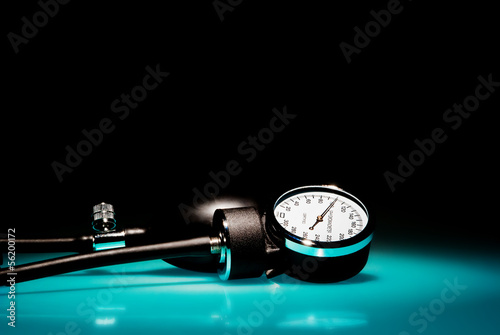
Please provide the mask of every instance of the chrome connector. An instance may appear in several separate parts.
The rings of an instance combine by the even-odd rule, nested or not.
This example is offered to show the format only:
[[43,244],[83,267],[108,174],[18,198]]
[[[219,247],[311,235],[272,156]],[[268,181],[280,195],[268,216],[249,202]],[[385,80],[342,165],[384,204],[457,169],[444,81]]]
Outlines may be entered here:
[[99,204],[94,206],[93,207],[93,215],[92,213],[93,219],[92,224],[94,230],[100,233],[106,233],[114,231],[116,227],[116,221],[114,217],[115,213],[112,205],[103,202]]
[[226,256],[227,248],[225,245],[224,238],[223,236],[219,236],[215,237],[210,237],[210,242],[211,254],[218,255],[220,256],[219,263],[223,264],[226,260]]

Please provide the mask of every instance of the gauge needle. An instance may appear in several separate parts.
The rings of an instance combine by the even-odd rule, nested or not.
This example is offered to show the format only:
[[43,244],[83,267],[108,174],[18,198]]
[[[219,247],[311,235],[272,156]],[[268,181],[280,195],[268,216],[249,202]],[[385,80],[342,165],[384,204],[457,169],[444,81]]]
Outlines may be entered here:
[[318,223],[323,221],[323,219],[329,211],[334,205],[338,198],[338,196],[327,208],[321,215],[317,216],[316,222],[310,227],[309,226],[309,230],[313,230],[314,228]]

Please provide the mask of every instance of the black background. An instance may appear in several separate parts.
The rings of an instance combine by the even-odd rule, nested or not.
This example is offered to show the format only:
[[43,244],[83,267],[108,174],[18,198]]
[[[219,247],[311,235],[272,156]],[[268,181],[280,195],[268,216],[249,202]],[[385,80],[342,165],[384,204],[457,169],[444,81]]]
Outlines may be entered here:
[[[498,98],[500,87],[455,131],[442,120],[445,111],[474,93],[480,75],[500,82],[498,42],[499,23],[493,4],[419,1],[401,1],[402,10],[348,63],[339,46],[342,41],[354,45],[355,27],[362,29],[373,18],[369,11],[386,9],[388,1],[354,2],[267,2],[243,1],[219,17],[212,1],[134,2],[108,4],[73,1],[59,7],[59,12],[15,53],[6,35],[10,32],[21,34],[24,15],[30,20],[41,7],[36,1],[25,1],[3,11],[3,48],[5,70],[3,94],[4,174],[6,199],[4,213],[14,214],[1,224],[15,229],[18,236],[49,233],[68,234],[89,229],[91,206],[102,201],[114,204],[122,224],[131,226],[151,222],[169,226],[185,224],[177,207],[182,203],[192,205],[194,187],[201,190],[210,180],[209,171],[219,172],[233,159],[241,162],[242,169],[218,195],[255,198],[261,205],[290,188],[310,184],[335,183],[372,205],[370,211],[377,214],[379,237],[390,244],[399,241],[425,243],[442,240],[444,245],[498,242],[495,231],[496,215]],[[383,175],[387,171],[397,172],[399,154],[406,158],[416,147],[413,140],[428,138],[434,128],[444,128],[448,138],[392,193]],[[66,145],[74,148],[84,138],[81,131],[96,128],[103,118],[111,119],[115,127],[60,183],[51,165],[54,161],[65,163]],[[112,102],[142,83],[146,66],[157,67],[171,74],[122,120],[109,108]],[[240,144],[269,125],[274,109],[284,110],[296,116],[250,163],[237,151]]]

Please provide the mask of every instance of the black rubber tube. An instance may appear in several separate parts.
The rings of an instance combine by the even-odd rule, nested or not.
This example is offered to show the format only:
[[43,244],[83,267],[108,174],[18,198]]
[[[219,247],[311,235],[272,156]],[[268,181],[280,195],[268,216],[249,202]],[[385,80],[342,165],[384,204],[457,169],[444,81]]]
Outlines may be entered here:
[[[37,253],[60,252],[72,252],[85,253],[93,251],[94,243],[94,235],[85,235],[87,236],[71,237],[43,238],[15,238],[16,253]],[[137,244],[137,240],[143,243],[142,240],[146,238],[148,230],[143,228],[129,228],[124,230],[124,238],[127,245],[132,244]],[[2,237],[0,240],[0,252],[2,252],[8,248],[8,239]]]
[[209,237],[199,237],[190,239],[163,243],[140,246],[120,248],[89,253],[62,257],[32,263],[18,266],[12,271],[8,268],[0,270],[0,283],[4,286],[9,286],[10,273],[15,272],[15,283],[27,281],[70,272],[111,265],[142,261],[158,259],[165,259],[183,257],[195,257],[211,255],[211,245]]
[[[89,252],[93,250],[93,238],[90,234],[89,236],[54,238],[19,238],[15,240],[16,252],[20,253],[61,252]],[[7,250],[8,239],[0,239],[0,250]]]

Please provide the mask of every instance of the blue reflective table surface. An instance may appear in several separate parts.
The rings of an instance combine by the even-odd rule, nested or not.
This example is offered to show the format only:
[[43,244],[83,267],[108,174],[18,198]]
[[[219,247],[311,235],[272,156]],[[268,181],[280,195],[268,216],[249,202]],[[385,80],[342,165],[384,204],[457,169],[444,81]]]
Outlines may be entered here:
[[[315,284],[298,281],[284,275],[269,280],[264,277],[255,279],[221,282],[216,274],[199,273],[176,268],[160,260],[112,266],[83,271],[17,284],[15,288],[15,328],[8,325],[9,303],[7,286],[1,288],[0,302],[2,319],[0,324],[1,334],[200,334],[403,334],[498,334],[500,330],[500,270],[498,254],[484,252],[446,251],[431,246],[404,248],[390,247],[374,239],[368,264],[360,274],[344,282],[329,284]],[[34,260],[38,255],[17,255],[18,263]]]

